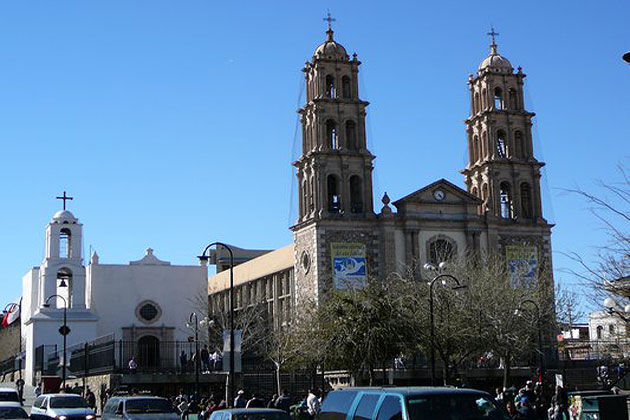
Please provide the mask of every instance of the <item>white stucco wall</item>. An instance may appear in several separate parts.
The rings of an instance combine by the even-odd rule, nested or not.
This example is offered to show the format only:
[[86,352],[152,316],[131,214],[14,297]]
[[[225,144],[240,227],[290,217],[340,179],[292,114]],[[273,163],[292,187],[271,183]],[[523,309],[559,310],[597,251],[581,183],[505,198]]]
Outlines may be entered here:
[[[207,305],[207,274],[205,267],[195,266],[177,266],[140,263],[136,265],[118,265],[90,264],[87,269],[91,293],[90,308],[99,318],[96,334],[100,336],[114,334],[118,339],[122,338],[122,328],[134,326],[139,327],[157,327],[161,326],[176,327],[174,340],[185,340],[191,333],[185,326],[191,312],[196,311],[200,318],[207,314],[207,306],[205,313],[193,302],[206,294],[204,301]],[[161,311],[161,315],[152,322],[148,323],[136,316],[136,310],[141,303],[148,300],[155,302]]]

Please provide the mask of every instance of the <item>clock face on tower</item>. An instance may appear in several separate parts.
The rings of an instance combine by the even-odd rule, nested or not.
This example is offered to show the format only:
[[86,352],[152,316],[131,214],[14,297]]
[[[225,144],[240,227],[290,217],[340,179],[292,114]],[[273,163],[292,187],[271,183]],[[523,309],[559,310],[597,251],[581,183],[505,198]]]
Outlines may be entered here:
[[436,189],[433,193],[434,198],[438,201],[442,201],[445,197],[445,193],[444,191],[440,189]]

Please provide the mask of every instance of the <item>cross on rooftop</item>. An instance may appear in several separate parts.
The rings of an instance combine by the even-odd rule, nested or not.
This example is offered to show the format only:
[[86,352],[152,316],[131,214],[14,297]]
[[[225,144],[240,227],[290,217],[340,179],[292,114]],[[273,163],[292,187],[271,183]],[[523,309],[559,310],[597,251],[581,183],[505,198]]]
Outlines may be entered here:
[[66,201],[71,200],[74,198],[66,195],[66,191],[64,189],[63,193],[63,196],[57,196],[56,199],[61,200],[63,200],[63,210],[66,210]]
[[336,20],[334,17],[333,19],[328,9],[327,12],[327,17],[326,17],[322,19],[328,23],[328,29],[331,30],[332,28],[332,22],[335,22]]
[[496,53],[496,48],[497,46],[495,41],[495,37],[501,35],[495,31],[492,25],[491,27],[491,31],[486,34],[492,37],[492,42],[491,46],[493,54],[494,53]]

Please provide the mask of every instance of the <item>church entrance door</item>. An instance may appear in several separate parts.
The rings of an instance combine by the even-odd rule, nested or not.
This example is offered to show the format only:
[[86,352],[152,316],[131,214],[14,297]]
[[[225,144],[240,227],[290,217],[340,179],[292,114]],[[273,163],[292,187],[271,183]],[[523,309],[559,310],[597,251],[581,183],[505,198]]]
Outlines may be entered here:
[[154,336],[147,335],[138,340],[138,359],[139,370],[156,370],[160,365],[160,340]]

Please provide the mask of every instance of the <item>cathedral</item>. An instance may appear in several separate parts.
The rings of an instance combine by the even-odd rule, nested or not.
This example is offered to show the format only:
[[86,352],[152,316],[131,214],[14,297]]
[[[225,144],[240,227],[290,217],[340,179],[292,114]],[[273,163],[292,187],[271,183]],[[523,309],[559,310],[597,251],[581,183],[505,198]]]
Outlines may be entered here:
[[[372,174],[376,157],[367,148],[365,124],[368,103],[361,99],[358,80],[360,62],[356,54],[349,56],[346,49],[335,39],[333,30],[329,26],[326,38],[303,68],[306,86],[306,102],[299,111],[302,130],[302,154],[293,164],[297,171],[299,210],[298,219],[292,227],[293,244],[250,260],[234,268],[236,310],[256,301],[266,301],[276,323],[284,323],[290,319],[293,308],[305,299],[319,301],[325,290],[360,286],[368,277],[385,278],[388,274],[414,264],[437,263],[471,252],[493,251],[505,256],[513,276],[533,276],[538,266],[551,264],[551,225],[543,218],[540,186],[541,168],[545,164],[536,159],[532,139],[532,119],[535,114],[526,109],[523,92],[525,74],[520,67],[515,70],[508,59],[499,54],[493,31],[489,54],[478,67],[476,75],[469,75],[470,113],[466,120],[468,162],[462,172],[466,190],[442,178],[392,202],[386,193],[379,210],[374,208]],[[219,271],[209,282],[210,311],[222,311],[228,308],[227,271]]]

